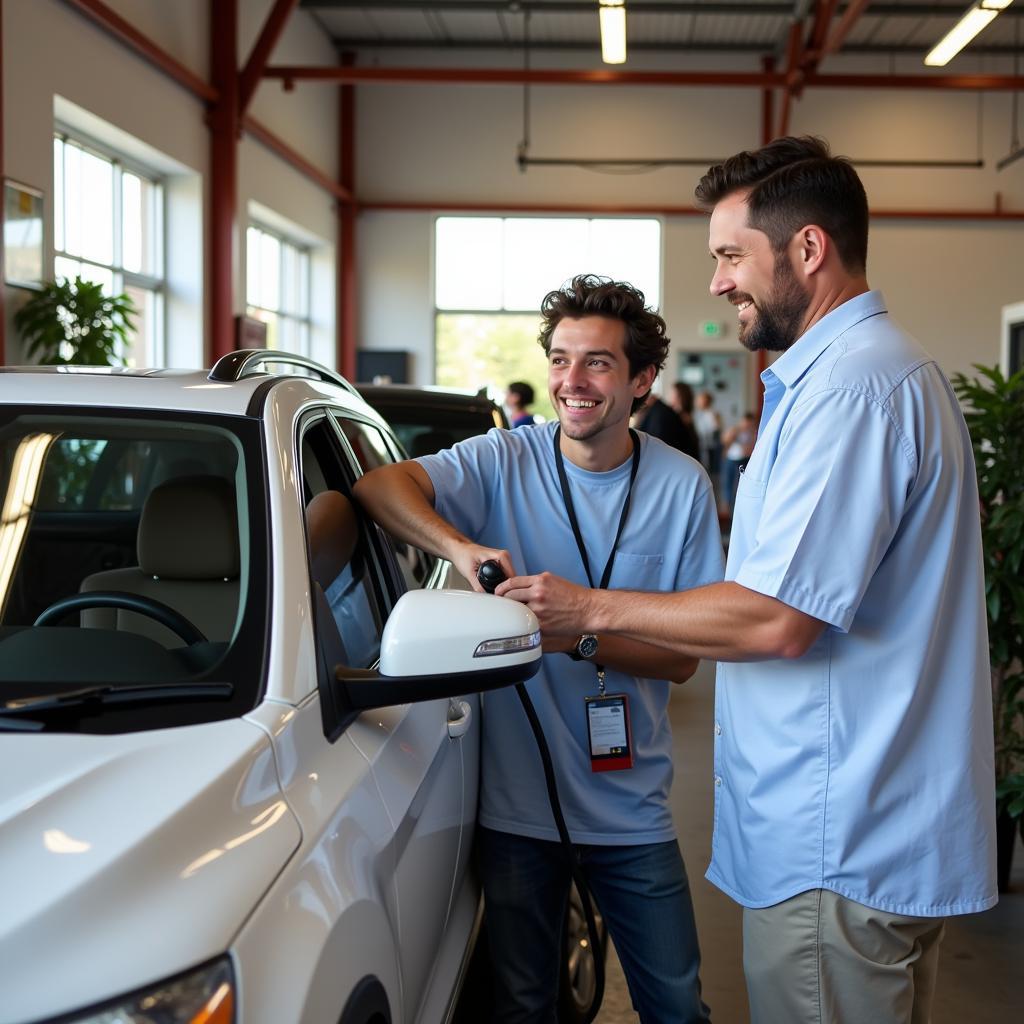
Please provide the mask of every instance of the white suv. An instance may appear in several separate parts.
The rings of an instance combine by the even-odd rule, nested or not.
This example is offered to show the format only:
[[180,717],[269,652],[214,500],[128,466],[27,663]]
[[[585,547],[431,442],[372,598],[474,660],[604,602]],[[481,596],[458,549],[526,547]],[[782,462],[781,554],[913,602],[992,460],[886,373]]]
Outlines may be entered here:
[[210,373],[30,367],[0,372],[0,768],[0,872],[5,890],[0,918],[0,1021],[298,1024],[436,1024],[450,1018],[478,922],[480,893],[468,860],[476,810],[479,720],[476,692],[531,676],[541,656],[537,619],[515,602],[444,588],[451,566],[393,540],[361,516],[348,495],[361,472],[403,456],[389,427],[342,379],[306,360],[263,351],[225,356]]

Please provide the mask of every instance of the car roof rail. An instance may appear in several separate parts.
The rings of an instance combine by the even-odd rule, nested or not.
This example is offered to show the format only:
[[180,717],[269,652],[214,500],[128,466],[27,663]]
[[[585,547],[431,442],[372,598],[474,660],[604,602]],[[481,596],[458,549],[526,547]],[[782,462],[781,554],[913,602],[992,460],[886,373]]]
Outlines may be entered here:
[[357,396],[359,393],[351,383],[339,373],[305,356],[274,349],[241,349],[230,352],[218,359],[208,376],[209,380],[219,382],[230,382],[237,381],[256,372],[254,368],[262,364],[271,363],[297,367],[305,370],[324,382],[334,384]]

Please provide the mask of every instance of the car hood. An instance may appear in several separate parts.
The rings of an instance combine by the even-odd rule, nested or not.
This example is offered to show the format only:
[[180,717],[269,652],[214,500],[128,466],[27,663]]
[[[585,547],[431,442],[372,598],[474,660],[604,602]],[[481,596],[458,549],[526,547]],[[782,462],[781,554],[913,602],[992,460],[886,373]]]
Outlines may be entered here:
[[167,977],[227,950],[236,932],[299,844],[301,832],[280,791],[268,734],[245,720],[237,719],[182,728],[120,735],[0,734],[0,876],[4,881],[3,910],[0,914],[0,1023],[21,1024],[91,1005]]

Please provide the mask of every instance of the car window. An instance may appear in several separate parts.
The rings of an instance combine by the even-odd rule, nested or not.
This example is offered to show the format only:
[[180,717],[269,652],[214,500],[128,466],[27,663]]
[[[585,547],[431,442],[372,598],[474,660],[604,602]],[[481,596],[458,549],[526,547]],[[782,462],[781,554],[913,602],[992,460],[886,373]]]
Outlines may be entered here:
[[348,492],[348,483],[335,438],[327,420],[322,417],[305,427],[301,444],[301,467],[305,505],[307,553],[317,609],[317,637],[322,655],[331,669],[338,664],[369,669],[379,657],[383,620],[380,610],[380,595],[374,586],[373,571],[365,525],[361,522]]
[[113,688],[206,680],[222,682],[233,695],[230,705],[207,706],[190,717],[187,697],[175,711],[96,710],[62,724],[85,731],[115,731],[178,724],[241,713],[254,705],[261,683],[262,648],[266,634],[264,604],[253,593],[265,593],[265,514],[258,426],[242,418],[144,412],[5,407],[0,422],[0,692],[23,699],[95,685]]
[[[364,473],[378,466],[395,462],[401,458],[401,453],[376,427],[364,422],[338,416],[336,421],[357,459]],[[384,533],[401,571],[406,589],[420,589],[426,584],[436,563],[434,556]]]

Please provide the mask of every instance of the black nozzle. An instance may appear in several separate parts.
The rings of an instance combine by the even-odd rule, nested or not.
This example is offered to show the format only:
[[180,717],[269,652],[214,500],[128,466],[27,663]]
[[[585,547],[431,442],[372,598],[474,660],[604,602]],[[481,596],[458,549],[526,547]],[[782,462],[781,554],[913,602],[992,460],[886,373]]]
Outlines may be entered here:
[[507,578],[499,563],[495,560],[489,560],[482,563],[478,570],[477,578],[479,583],[487,593],[493,594],[498,585],[503,582]]

